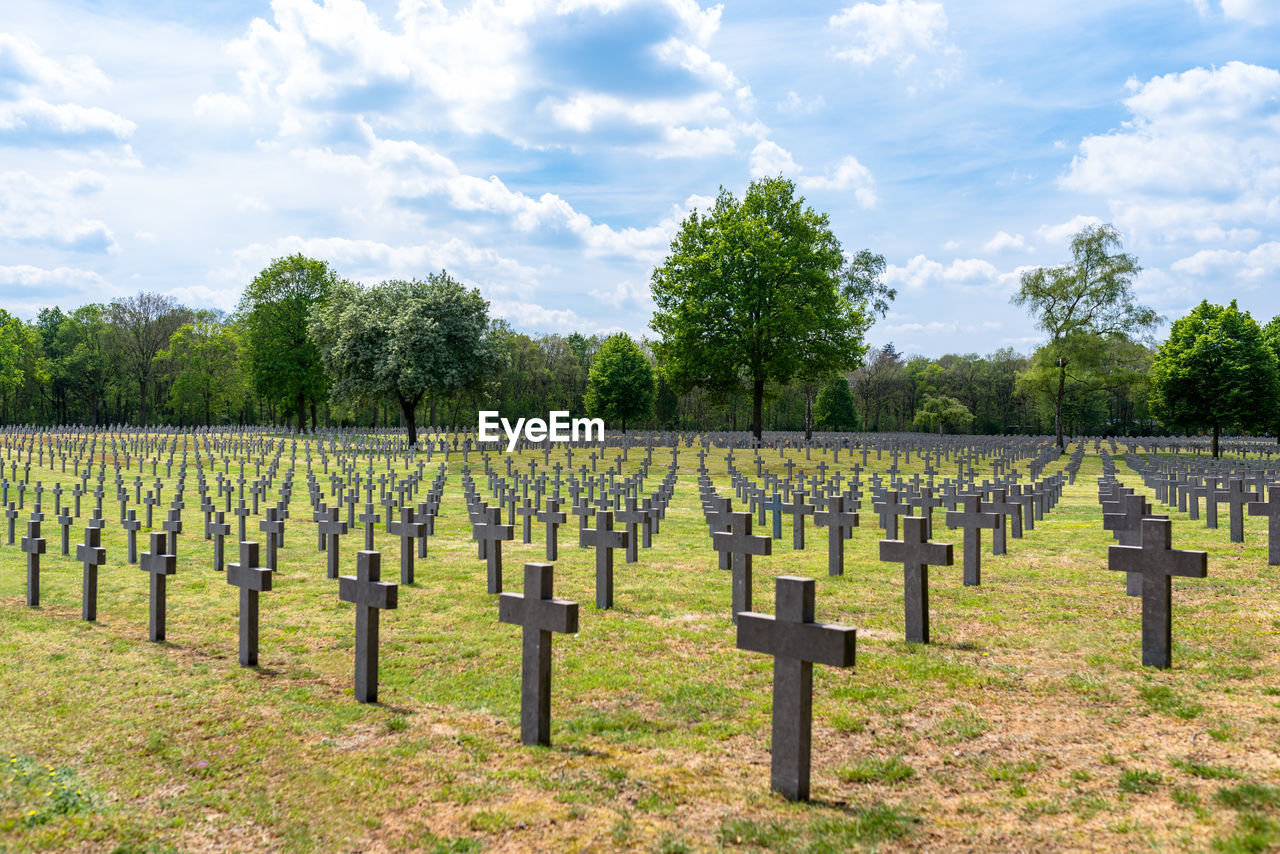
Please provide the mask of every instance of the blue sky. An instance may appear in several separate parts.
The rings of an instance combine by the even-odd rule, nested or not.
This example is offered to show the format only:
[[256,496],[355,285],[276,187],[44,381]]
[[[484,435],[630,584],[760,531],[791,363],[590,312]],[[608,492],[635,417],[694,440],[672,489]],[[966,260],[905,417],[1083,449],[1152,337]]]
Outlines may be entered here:
[[1022,269],[1065,262],[1070,235],[1085,223],[1113,222],[1142,265],[1139,296],[1172,320],[1203,298],[1238,301],[1262,321],[1280,312],[1280,4],[1277,0],[1130,0],[812,3],[585,0],[449,3],[433,0],[299,0],[154,3],[137,0],[6,0],[0,12],[0,301],[25,318],[47,304],[69,307],[144,290],[164,291],[191,305],[232,310],[244,285],[272,258],[298,251],[328,260],[343,276],[368,282],[445,270],[481,288],[496,312],[525,331],[648,331],[650,274],[688,210],[707,205],[722,185],[740,194],[753,176],[783,173],[830,219],[844,249],[882,252],[900,297],[869,338],[912,353],[1030,351],[1039,339],[1029,318],[1007,304]]

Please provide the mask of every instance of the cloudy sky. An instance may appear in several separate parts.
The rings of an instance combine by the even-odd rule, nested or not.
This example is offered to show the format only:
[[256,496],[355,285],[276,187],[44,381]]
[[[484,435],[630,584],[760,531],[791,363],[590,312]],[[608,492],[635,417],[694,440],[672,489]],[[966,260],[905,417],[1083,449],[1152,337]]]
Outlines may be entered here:
[[846,251],[869,248],[884,255],[900,298],[870,338],[922,354],[1033,348],[1038,336],[1027,316],[1007,304],[1022,268],[1064,262],[1069,236],[1084,223],[1114,222],[1144,269],[1138,288],[1144,301],[1173,318],[1201,299],[1235,299],[1263,320],[1280,312],[1280,0],[962,0],[840,3],[670,0],[475,0],[225,0],[213,4],[130,0],[5,0],[0,7],[0,305],[26,318],[49,303],[69,307],[144,290],[164,291],[191,305],[232,310],[244,285],[272,258],[297,251],[327,260],[344,276],[370,282],[445,269],[482,289],[496,311],[524,331],[648,331],[650,274],[687,211],[708,204],[721,185],[740,194],[753,176],[785,174],[831,222]]

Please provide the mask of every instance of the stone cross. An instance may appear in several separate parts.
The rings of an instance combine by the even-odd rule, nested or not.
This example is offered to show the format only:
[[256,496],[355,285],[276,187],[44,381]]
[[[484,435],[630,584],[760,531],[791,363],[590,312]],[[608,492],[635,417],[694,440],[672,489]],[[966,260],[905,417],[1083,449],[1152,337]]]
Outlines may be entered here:
[[1007,534],[1006,517],[1011,519],[1016,515],[1019,520],[1015,527],[1017,536],[1021,536],[1021,504],[1008,499],[1006,488],[992,489],[992,501],[980,501],[980,508],[983,513],[994,513],[997,517],[997,526],[993,529],[992,540],[992,555],[1002,555],[1007,553]]
[[274,507],[267,507],[264,518],[259,521],[259,528],[266,536],[267,555],[266,568],[272,571],[278,570],[277,559],[277,552],[278,536],[283,536],[284,522],[280,517],[278,509]]
[[318,525],[320,532],[326,537],[327,545],[327,577],[331,579],[338,579],[339,547],[339,537],[346,534],[348,529],[347,523],[339,518],[339,510],[336,506],[328,509],[325,517]]
[[272,569],[258,566],[259,546],[257,542],[245,541],[240,543],[239,563],[228,563],[226,567],[227,584],[239,587],[239,658],[241,666],[248,667],[256,666],[258,662],[259,618],[259,593],[271,591],[273,573]]
[[558,525],[567,523],[567,515],[560,510],[560,500],[556,498],[547,498],[545,511],[537,513],[536,520],[546,525],[546,537],[545,556],[547,561],[556,561],[558,554]]
[[[1152,515],[1150,507],[1143,496],[1132,494],[1121,496],[1119,503],[1122,509],[1120,513],[1103,513],[1103,529],[1112,531],[1121,545],[1132,546],[1141,545],[1141,520]],[[1143,587],[1142,578],[1139,572],[1132,572],[1126,576],[1126,591],[1128,596],[1141,596]]]
[[401,584],[409,585],[413,583],[414,577],[414,570],[415,540],[424,534],[425,524],[414,521],[414,508],[405,506],[400,509],[400,520],[388,524],[388,532],[401,538]]
[[356,618],[354,694],[358,702],[367,703],[377,702],[379,630],[379,611],[386,609],[396,609],[398,602],[398,584],[380,581],[380,553],[363,549],[357,553],[357,576],[340,576],[339,581],[339,599],[356,605]]
[[904,500],[900,500],[898,490],[886,490],[882,501],[872,503],[880,517],[880,524],[885,532],[885,538],[889,540],[896,540],[898,536],[898,517],[910,515],[912,507]]
[[737,616],[737,648],[774,655],[771,760],[771,786],[790,801],[808,800],[810,785],[812,718],[812,665],[817,663],[838,667],[851,667],[855,661],[856,630],[849,627],[814,623],[815,583],[811,578],[780,576],[776,579],[776,617],[747,611]]
[[713,545],[716,550],[729,554],[732,574],[731,618],[736,624],[738,613],[752,611],[752,555],[771,555],[772,540],[768,536],[751,534],[753,516],[748,512],[731,512],[727,531],[713,533]]
[[100,544],[101,529],[90,526],[85,529],[85,543],[76,547],[76,557],[83,565],[82,610],[82,619],[86,621],[96,621],[98,574],[98,567],[106,562],[105,550]]
[[1233,477],[1229,479],[1228,488],[1225,492],[1229,510],[1229,536],[1230,542],[1240,543],[1244,541],[1243,522],[1246,506],[1250,503],[1262,499],[1258,492],[1247,492],[1242,478]]
[[1248,513],[1252,516],[1262,516],[1267,518],[1268,522],[1269,548],[1269,565],[1275,566],[1280,565],[1280,486],[1271,485],[1268,492],[1269,500],[1265,501],[1251,501],[1248,505]]
[[137,533],[141,527],[141,522],[136,515],[136,510],[130,508],[127,518],[122,524],[127,533],[128,558],[127,563],[134,564],[138,563],[137,540]]
[[1108,547],[1108,570],[1140,573],[1142,581],[1142,665],[1163,668],[1171,668],[1171,581],[1173,576],[1203,578],[1207,576],[1207,553],[1203,551],[1175,550],[1171,548],[1171,523],[1168,519],[1147,517],[1141,520],[1141,545],[1117,545]]
[[37,520],[30,520],[27,535],[21,539],[21,549],[27,556],[27,606],[32,607],[38,607],[40,595],[40,555],[46,553],[46,540],[41,535],[40,527],[41,523]]
[[600,510],[595,513],[596,528],[579,531],[579,543],[581,547],[594,547],[596,551],[596,606],[601,609],[611,608],[613,603],[613,549],[626,548],[628,541],[627,532],[613,530],[613,511]]
[[792,516],[793,522],[793,549],[802,550],[805,546],[805,539],[804,516],[814,514],[814,506],[805,502],[805,492],[801,489],[796,489],[792,494],[792,500],[782,505],[784,511]]
[[514,536],[513,526],[501,524],[501,507],[492,507],[485,510],[485,521],[474,526],[475,535],[484,551],[487,571],[487,592],[494,595],[502,593],[502,542],[512,540]]
[[574,634],[578,633],[578,603],[553,598],[553,566],[548,563],[529,562],[524,565],[524,590],[522,594],[503,592],[499,598],[499,620],[504,623],[521,625],[523,630],[521,713],[521,742],[527,745],[549,745],[552,648],[552,632]]
[[845,511],[845,497],[841,495],[833,495],[827,499],[827,509],[814,514],[815,522],[828,527],[829,576],[841,576],[844,571],[844,540],[851,535],[852,529],[859,526],[859,515],[855,512]]
[[149,637],[152,642],[160,642],[165,639],[166,607],[166,577],[176,574],[176,555],[166,552],[167,535],[163,532],[151,532],[150,537],[151,551],[141,554],[141,570],[148,573],[150,578],[149,621]]
[[963,583],[967,586],[979,586],[981,582],[981,529],[994,529],[1000,524],[998,515],[980,512],[980,497],[976,495],[959,496],[960,510],[946,511],[945,522],[949,528],[962,528],[964,532],[963,575]]
[[214,552],[214,570],[222,573],[224,566],[224,538],[230,534],[231,530],[230,524],[225,522],[224,511],[216,511],[212,520],[205,525],[206,536],[212,537]]
[[358,517],[358,521],[364,525],[365,537],[365,551],[373,551],[374,527],[382,517],[374,511],[374,504],[370,502],[366,504],[365,511]]
[[880,540],[880,560],[902,563],[904,567],[905,633],[907,642],[929,644],[929,619],[928,566],[953,566],[952,544],[928,542],[928,520],[924,517],[911,517],[903,518],[903,538],[899,540]]
[[182,532],[182,528],[181,511],[177,509],[171,509],[166,520],[161,525],[161,530],[169,535],[168,540],[170,551],[169,553],[176,557],[178,534]]

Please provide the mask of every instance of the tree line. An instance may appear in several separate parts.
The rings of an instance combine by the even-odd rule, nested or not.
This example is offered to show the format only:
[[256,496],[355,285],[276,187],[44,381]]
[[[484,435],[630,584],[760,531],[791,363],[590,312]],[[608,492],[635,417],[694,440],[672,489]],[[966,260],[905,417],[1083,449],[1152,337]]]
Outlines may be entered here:
[[1280,432],[1280,317],[1262,326],[1235,306],[1202,305],[1175,323],[1169,339],[1157,345],[1151,336],[1163,318],[1136,300],[1132,283],[1140,268],[1110,225],[1087,226],[1073,238],[1068,262],[1025,272],[1012,302],[1029,310],[1047,340],[1029,355],[1003,349],[984,355],[906,356],[890,344],[871,349],[865,336],[897,296],[883,281],[885,258],[868,250],[845,252],[824,215],[806,206],[791,182],[780,176],[754,180],[741,200],[723,188],[709,211],[694,211],[680,225],[666,260],[652,271],[653,338],[561,332],[529,335],[490,315],[487,301],[446,272],[364,286],[346,280],[324,260],[295,255],[274,260],[249,282],[232,314],[183,306],[168,296],[148,292],[68,310],[45,307],[29,323],[0,309],[0,422],[169,425],[402,426],[414,443],[418,424],[473,428],[476,409],[495,409],[514,420],[562,410],[604,418],[611,428],[694,431],[842,430],[1057,434],[1149,434],[1160,430],[1203,431],[1225,431]]

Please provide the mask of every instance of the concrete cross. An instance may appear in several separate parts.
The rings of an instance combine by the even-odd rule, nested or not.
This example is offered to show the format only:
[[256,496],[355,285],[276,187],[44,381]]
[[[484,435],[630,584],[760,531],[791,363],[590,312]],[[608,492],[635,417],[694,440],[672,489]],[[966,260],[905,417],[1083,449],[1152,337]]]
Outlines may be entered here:
[[579,603],[553,598],[553,568],[551,564],[531,562],[524,565],[524,585],[522,594],[503,592],[499,598],[499,621],[522,626],[521,742],[527,745],[549,745],[552,648],[552,632],[574,634],[578,632]]
[[1229,479],[1226,497],[1229,509],[1229,536],[1230,542],[1240,543],[1244,541],[1244,521],[1245,509],[1250,502],[1259,501],[1262,497],[1256,492],[1247,492],[1242,478],[1234,477]]
[[40,595],[40,555],[46,553],[46,540],[41,535],[39,520],[32,519],[28,523],[27,535],[21,539],[21,549],[27,556],[27,606],[32,607],[38,607]]
[[258,662],[259,618],[259,593],[272,590],[273,569],[258,566],[259,546],[257,542],[245,541],[240,543],[239,563],[228,563],[226,567],[226,579],[228,584],[239,588],[239,660],[242,667],[256,666]]
[[149,610],[149,637],[152,642],[160,642],[165,639],[166,617],[166,577],[176,574],[176,555],[166,552],[167,535],[162,532],[151,532],[150,537],[150,552],[146,552],[141,555],[141,570],[149,574],[150,587]]
[[401,539],[401,584],[412,584],[414,580],[414,568],[415,540],[422,535],[425,527],[422,523],[414,521],[414,511],[412,507],[405,506],[400,508],[400,519],[387,525],[388,532]]
[[371,501],[365,504],[365,511],[358,517],[358,521],[364,525],[365,541],[364,543],[366,552],[373,550],[374,532],[374,526],[380,521],[381,517],[374,509],[374,505]]
[[494,507],[485,509],[485,521],[474,526],[475,536],[483,548],[487,566],[487,592],[494,595],[502,593],[502,542],[512,540],[514,536],[513,526],[501,524],[501,507]]
[[855,661],[856,632],[854,628],[814,623],[815,581],[810,578],[781,576],[776,579],[776,616],[747,612],[738,615],[737,648],[774,655],[771,757],[771,787],[790,801],[809,800],[812,732],[812,665],[817,663],[838,667],[851,667]]
[[908,517],[903,520],[903,538],[899,540],[880,540],[880,560],[902,563],[904,567],[905,633],[908,642],[929,644],[929,619],[928,566],[953,566],[952,544],[928,542],[928,521],[923,517]]
[[379,614],[381,610],[395,609],[398,604],[398,584],[380,581],[380,554],[375,551],[364,550],[357,552],[357,576],[340,576],[339,581],[339,599],[355,604],[356,618],[354,691],[357,702],[368,703],[377,702],[379,630]]
[[623,524],[627,535],[626,556],[626,563],[633,563],[638,560],[639,538],[639,526],[648,524],[648,513],[639,507],[634,497],[627,497],[624,504],[624,508],[615,512],[614,517],[615,521]]
[[545,511],[537,513],[536,521],[546,524],[546,535],[545,556],[547,561],[556,561],[558,554],[558,526],[567,522],[567,515],[560,511],[560,500],[556,498],[547,498]]
[[841,495],[833,495],[827,499],[827,509],[814,513],[815,523],[828,527],[829,576],[843,576],[844,568],[844,540],[851,535],[852,529],[859,526],[859,515],[845,510],[845,497]]
[[1269,565],[1275,566],[1280,564],[1280,486],[1270,485],[1268,494],[1269,501],[1254,500],[1248,504],[1248,515],[1266,517],[1268,521],[1269,555]]
[[168,535],[168,541],[170,548],[170,553],[176,557],[178,536],[182,531],[181,511],[177,509],[171,509],[166,520],[161,525],[161,529]]
[[579,544],[583,547],[594,547],[596,551],[596,606],[601,609],[611,608],[613,603],[613,549],[626,548],[628,541],[627,532],[613,529],[613,512],[606,510],[600,510],[595,513],[596,528],[579,531]]
[[961,509],[947,512],[944,519],[949,528],[962,528],[964,532],[963,577],[965,586],[979,586],[981,582],[981,530],[985,528],[994,530],[999,524],[999,518],[994,514],[980,512],[980,497],[976,495],[965,495],[959,497],[958,503]]
[[1207,576],[1207,553],[1203,551],[1175,550],[1171,548],[1171,523],[1169,519],[1148,517],[1141,520],[1141,544],[1109,546],[1107,569],[1139,574],[1142,580],[1142,665],[1164,668],[1171,668],[1171,581],[1173,576],[1203,578]]
[[206,524],[205,529],[206,536],[212,538],[214,551],[214,570],[221,573],[224,568],[224,538],[231,533],[231,525],[225,521],[224,511],[215,511],[213,519]]
[[992,555],[1004,555],[1007,551],[1007,530],[1005,522],[1007,516],[1010,520],[1016,516],[1019,521],[1012,526],[1016,532],[1015,536],[1020,537],[1021,533],[1021,519],[1022,509],[1020,504],[1008,499],[1006,489],[998,488],[992,490],[992,501],[980,501],[980,510],[985,513],[993,513],[998,517],[997,526],[993,529],[992,542]]
[[100,544],[101,529],[90,526],[85,529],[85,543],[77,546],[76,557],[83,567],[82,606],[82,619],[86,621],[96,621],[98,569],[106,561],[105,550]]
[[748,512],[734,512],[729,515],[728,531],[716,532],[713,536],[713,547],[718,551],[729,555],[732,574],[731,619],[736,623],[738,614],[752,610],[752,555],[771,555],[772,540],[768,536],[751,534],[753,516]]
[[885,539],[894,540],[898,539],[898,516],[910,516],[912,508],[906,500],[901,500],[898,490],[886,490],[880,502],[873,502],[873,507],[877,512],[880,518],[880,525],[885,532]]
[[277,557],[277,546],[283,534],[284,522],[280,517],[280,511],[274,507],[267,507],[264,518],[259,521],[259,528],[266,536],[267,555],[266,568],[272,571],[278,570]]
[[337,507],[327,509],[325,518],[317,524],[321,534],[326,537],[327,545],[327,577],[331,579],[338,579],[339,545],[339,537],[346,534],[348,529],[347,523],[339,518],[339,511]]

